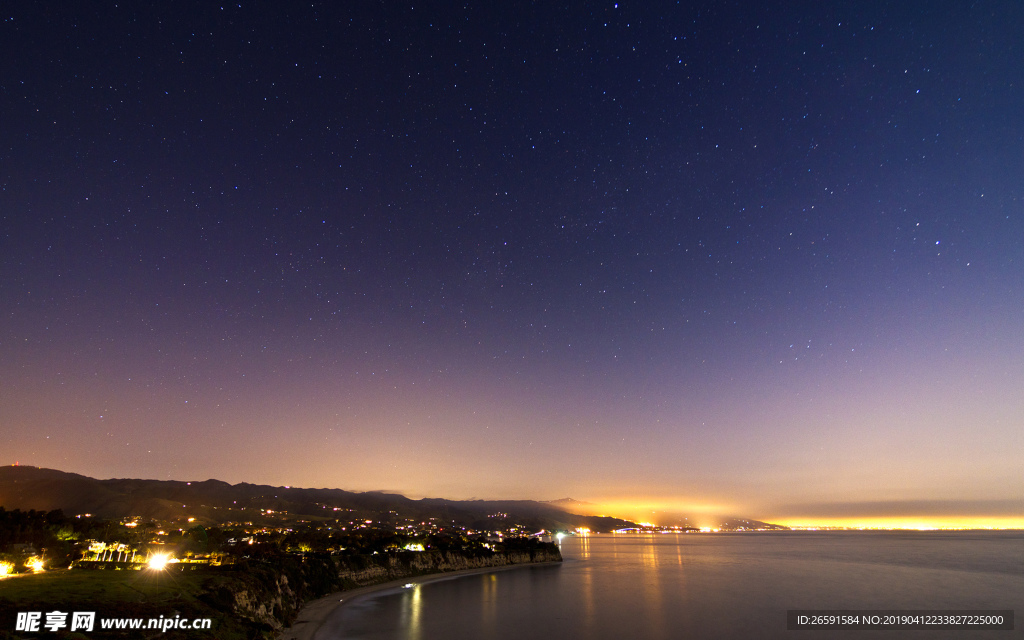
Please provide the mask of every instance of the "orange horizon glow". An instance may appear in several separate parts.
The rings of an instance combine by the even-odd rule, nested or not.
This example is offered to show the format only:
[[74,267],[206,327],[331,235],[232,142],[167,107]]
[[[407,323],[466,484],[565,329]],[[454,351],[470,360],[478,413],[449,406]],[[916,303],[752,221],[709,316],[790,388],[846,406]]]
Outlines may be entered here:
[[873,529],[938,530],[988,529],[1011,530],[1024,529],[1024,517],[1016,516],[915,516],[911,517],[871,516],[836,518],[827,517],[823,518],[782,518],[769,521],[775,524],[802,529],[825,528]]
[[619,518],[636,522],[652,523],[656,525],[670,524],[687,517],[687,524],[694,526],[717,526],[717,518],[725,514],[733,514],[741,509],[731,505],[724,504],[702,503],[691,501],[632,501],[624,499],[613,499],[596,502],[586,507],[577,508],[572,511],[586,515]]
[[638,522],[642,521],[662,525],[676,523],[684,516],[688,516],[688,524],[698,527],[718,528],[720,519],[742,517],[797,529],[821,529],[836,528],[859,529],[948,530],[980,529],[997,530],[1024,530],[1024,515],[973,515],[945,514],[892,516],[894,515],[824,516],[819,517],[803,515],[798,517],[783,516],[757,515],[757,509],[742,506],[681,501],[632,501],[616,499],[596,502],[581,511],[586,511],[585,515],[609,516]]

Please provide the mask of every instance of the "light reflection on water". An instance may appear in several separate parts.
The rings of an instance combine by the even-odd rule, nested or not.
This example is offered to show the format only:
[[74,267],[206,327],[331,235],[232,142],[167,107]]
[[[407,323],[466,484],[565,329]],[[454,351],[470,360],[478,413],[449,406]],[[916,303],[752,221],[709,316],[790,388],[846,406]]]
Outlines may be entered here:
[[663,637],[665,633],[665,625],[661,579],[661,573],[659,569],[659,546],[652,544],[642,545],[641,555],[644,569],[642,573],[643,578],[644,608],[645,616],[652,630],[657,637]]
[[421,623],[422,613],[422,593],[420,585],[416,585],[410,589],[407,599],[409,611],[409,632],[408,637],[412,640],[420,640],[422,637]]
[[589,535],[580,536],[577,540],[579,545],[579,554],[581,559],[586,560],[590,559],[590,542]]
[[482,611],[482,621],[485,629],[492,629],[496,626],[497,618],[497,610],[499,601],[497,588],[498,578],[497,574],[487,574],[483,580],[483,590],[481,595]]
[[584,610],[584,614],[580,620],[581,624],[588,633],[592,632],[592,624],[596,617],[596,611],[594,593],[594,582],[593,569],[589,566],[580,572],[580,586],[583,600]]
[[[835,632],[785,631],[786,609],[1019,609],[1024,601],[1024,534],[1017,532],[832,532],[824,533],[797,532],[768,534],[634,535],[570,537],[561,542],[565,563],[466,576],[374,594],[339,608],[316,636],[318,640],[345,638],[405,640],[554,637],[605,640],[628,638],[794,638],[805,640],[834,637]],[[914,638],[962,638],[966,632],[922,631]],[[870,631],[871,640],[905,637],[908,632]],[[1001,639],[1024,637],[1020,620],[1016,631],[996,633]]]

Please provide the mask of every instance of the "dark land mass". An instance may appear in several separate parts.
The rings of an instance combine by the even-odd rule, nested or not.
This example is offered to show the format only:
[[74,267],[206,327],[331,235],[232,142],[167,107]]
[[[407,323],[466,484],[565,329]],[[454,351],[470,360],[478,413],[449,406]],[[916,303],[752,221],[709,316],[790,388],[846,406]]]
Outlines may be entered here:
[[373,515],[376,521],[390,513],[406,518],[426,520],[433,517],[441,522],[482,530],[505,529],[511,523],[521,525],[526,532],[571,530],[583,526],[593,531],[606,531],[637,526],[629,521],[615,518],[574,514],[556,504],[526,500],[489,501],[485,500],[458,501],[439,499],[412,500],[401,495],[381,492],[353,492],[337,489],[277,487],[244,483],[234,485],[214,479],[196,482],[134,479],[98,479],[57,470],[26,466],[0,466],[0,505],[8,509],[60,510],[69,515],[89,514],[104,518],[139,517],[165,521],[193,518],[198,525],[217,525],[233,521],[260,523],[271,520],[265,515],[268,510],[278,515],[272,520],[280,522],[281,517],[313,519],[338,517],[337,510]]
[[476,547],[378,554],[281,554],[259,557],[238,557],[236,562],[218,567],[200,567],[189,571],[120,570],[59,570],[7,579],[0,584],[0,640],[26,640],[51,635],[44,631],[25,635],[8,631],[16,628],[17,613],[27,611],[95,611],[98,618],[137,618],[145,621],[174,616],[190,620],[208,618],[213,622],[209,630],[134,631],[93,629],[87,633],[53,636],[79,640],[163,638],[169,640],[272,640],[295,621],[304,603],[330,594],[394,581],[444,573],[495,570],[520,565],[561,562],[558,546],[533,539],[508,541],[500,551]]
[[742,530],[773,530],[780,531],[789,530],[790,528],[786,526],[773,524],[757,520],[738,518],[740,517],[731,517],[723,520],[720,529],[733,531]]
[[[98,480],[75,474],[28,467],[0,467],[0,574],[15,574],[0,579],[0,640],[38,638],[42,629],[11,633],[21,612],[94,611],[101,618],[133,618],[144,624],[169,616],[212,619],[214,627],[206,631],[92,630],[84,634],[54,636],[93,640],[104,638],[144,638],[240,640],[270,639],[294,623],[303,604],[332,593],[443,573],[498,570],[519,565],[561,562],[558,545],[526,534],[522,521],[553,521],[547,513],[530,511],[530,503],[502,503],[509,512],[486,513],[495,506],[471,503],[469,508],[447,501],[423,502],[387,494],[232,485],[217,481],[189,483],[140,480]],[[459,522],[483,521],[488,527],[468,527]],[[564,522],[569,514],[555,514]]]
[[[329,593],[453,571],[478,571],[562,560],[557,546],[529,534],[587,528],[595,532],[638,528],[638,524],[622,519],[568,512],[593,506],[568,498],[549,503],[525,500],[412,500],[398,494],[237,484],[211,480],[196,482],[127,479],[101,480],[57,470],[25,466],[0,467],[0,561],[20,575],[4,581],[0,593],[0,639],[21,637],[4,630],[13,628],[17,612],[75,606],[113,617],[156,618],[173,610],[186,617],[218,620],[217,628],[204,632],[171,630],[160,638],[270,639],[295,622],[303,604]],[[176,558],[166,569],[146,569],[140,566],[154,554]],[[762,528],[763,523],[738,518],[728,524],[735,529]],[[125,637],[113,632],[96,631],[77,638]],[[46,572],[30,576],[33,558],[42,560]]]
[[578,510],[583,511],[591,509],[597,506],[592,503],[576,500],[570,497],[566,497],[560,499],[549,501],[545,501],[545,503],[567,511],[573,511]]

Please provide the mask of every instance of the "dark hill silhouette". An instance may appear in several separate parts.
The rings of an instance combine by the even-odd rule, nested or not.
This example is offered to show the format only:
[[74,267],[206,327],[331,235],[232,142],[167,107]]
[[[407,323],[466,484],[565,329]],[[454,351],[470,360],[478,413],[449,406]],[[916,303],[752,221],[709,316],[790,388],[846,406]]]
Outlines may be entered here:
[[0,466],[0,505],[7,509],[63,510],[67,515],[90,514],[105,518],[141,517],[168,521],[192,517],[202,524],[219,524],[232,521],[260,521],[262,508],[287,513],[291,517],[338,517],[335,508],[369,514],[385,514],[394,510],[399,517],[419,519],[437,518],[443,522],[479,529],[504,529],[507,525],[520,524],[532,531],[561,530],[583,527],[596,531],[606,531],[635,525],[627,520],[574,514],[549,503],[525,500],[489,501],[485,500],[457,501],[441,499],[413,500],[401,495],[381,492],[352,492],[339,489],[279,487],[242,483],[234,485],[214,479],[192,482],[137,479],[98,479],[57,470],[25,466]]

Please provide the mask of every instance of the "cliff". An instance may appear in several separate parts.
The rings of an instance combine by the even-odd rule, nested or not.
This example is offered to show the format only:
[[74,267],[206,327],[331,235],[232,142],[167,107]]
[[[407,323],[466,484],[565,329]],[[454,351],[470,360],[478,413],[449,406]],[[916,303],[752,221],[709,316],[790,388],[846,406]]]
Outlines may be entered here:
[[425,575],[476,569],[496,568],[523,564],[562,561],[557,545],[545,544],[535,547],[497,552],[445,551],[406,552],[389,554],[341,556],[330,558],[306,558],[301,564],[267,565],[251,568],[232,581],[210,589],[210,604],[254,623],[265,632],[277,632],[292,624],[304,602],[335,592]]
[[[212,630],[172,630],[157,635],[163,640],[270,640],[295,622],[304,604],[332,593],[431,574],[502,567],[562,560],[557,546],[532,540],[515,544],[513,548],[497,552],[482,548],[338,556],[320,555],[297,556],[289,555],[244,559],[235,564],[182,572],[158,572],[82,570],[51,571],[7,581],[0,593],[0,640],[28,638],[19,633],[11,633],[18,611],[53,611],[53,593],[73,594],[76,610],[97,612],[99,618],[155,619],[164,616],[179,616],[184,619],[210,618],[213,622]],[[83,636],[90,640],[140,638],[145,636],[98,629]]]
[[509,551],[475,556],[460,552],[446,551],[409,552],[384,556],[356,556],[341,559],[339,563],[339,576],[346,588],[363,587],[408,577],[456,571],[542,562],[562,561],[558,548],[552,545],[535,549]]

